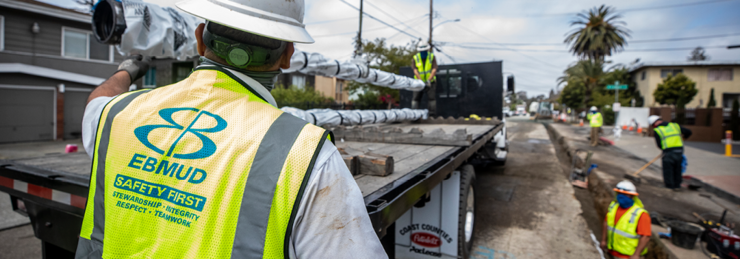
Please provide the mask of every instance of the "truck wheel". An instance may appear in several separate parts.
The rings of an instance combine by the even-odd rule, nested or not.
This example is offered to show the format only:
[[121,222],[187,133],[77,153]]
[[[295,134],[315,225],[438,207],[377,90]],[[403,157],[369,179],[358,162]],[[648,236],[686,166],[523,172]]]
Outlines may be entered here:
[[475,184],[475,174],[473,166],[468,164],[461,167],[461,180],[460,189],[459,212],[458,235],[458,255],[462,258],[470,258],[474,235],[475,225],[475,215],[476,207],[474,182]]

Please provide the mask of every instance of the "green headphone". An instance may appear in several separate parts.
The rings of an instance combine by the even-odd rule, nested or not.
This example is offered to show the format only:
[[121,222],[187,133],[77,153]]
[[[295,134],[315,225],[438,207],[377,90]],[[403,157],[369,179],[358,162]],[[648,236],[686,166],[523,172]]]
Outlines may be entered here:
[[273,63],[281,57],[282,53],[287,45],[287,43],[283,41],[278,49],[269,49],[257,46],[240,43],[231,39],[211,33],[208,29],[209,22],[207,22],[204,30],[203,37],[206,46],[212,50],[216,55],[226,60],[228,64],[236,68],[245,69],[249,66],[261,66],[267,64]]

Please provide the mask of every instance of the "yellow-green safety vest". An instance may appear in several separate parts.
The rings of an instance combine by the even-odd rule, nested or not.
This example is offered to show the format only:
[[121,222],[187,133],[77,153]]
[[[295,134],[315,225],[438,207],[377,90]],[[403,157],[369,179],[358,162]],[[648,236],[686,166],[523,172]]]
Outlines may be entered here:
[[[611,202],[607,216],[607,245],[609,250],[613,250],[625,255],[633,255],[639,243],[640,236],[637,233],[637,228],[641,215],[646,212],[638,198],[634,197],[636,203],[622,215],[615,226],[614,222],[615,220],[617,210],[619,205],[615,200]],[[644,255],[648,252],[647,247],[639,254]]]
[[287,258],[293,221],[316,158],[330,132],[283,112],[270,104],[246,83],[226,69],[212,66],[197,68],[183,81],[161,88],[124,93],[111,100],[104,108],[97,131],[89,192],[77,250],[76,258]]
[[669,123],[665,126],[660,126],[653,129],[658,135],[661,139],[661,145],[663,150],[670,148],[683,147],[683,143],[682,138],[680,126],[676,123]]
[[589,113],[587,117],[588,117],[590,125],[590,127],[601,127],[603,124],[603,117],[601,113],[599,112],[593,114]]
[[[421,78],[414,77],[415,79],[419,79],[423,81],[428,81],[430,75],[433,67],[434,54],[428,51],[428,55],[424,63],[421,56],[421,53],[417,53],[413,58],[414,58],[415,66],[417,69]],[[431,80],[431,81],[435,81],[436,80],[436,76],[434,76]]]

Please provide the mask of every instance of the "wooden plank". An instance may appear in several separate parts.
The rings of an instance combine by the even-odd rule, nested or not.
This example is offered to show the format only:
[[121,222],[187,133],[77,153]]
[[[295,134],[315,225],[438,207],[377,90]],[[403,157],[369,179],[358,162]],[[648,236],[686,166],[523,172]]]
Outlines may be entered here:
[[373,154],[366,155],[362,155],[356,156],[358,168],[359,173],[367,175],[381,176],[386,176],[392,174],[394,169],[394,161],[393,156],[388,156]]
[[465,126],[450,128],[446,131],[442,129],[443,125],[436,127],[427,127],[426,131],[416,127],[405,125],[400,127],[364,127],[360,126],[350,127],[345,127],[341,126],[332,129],[336,137],[348,141],[375,142],[410,144],[442,145],[459,146],[467,146],[471,144],[474,136],[470,134],[469,135]]
[[428,162],[436,159],[450,150],[456,148],[451,146],[436,146],[422,145],[404,144],[357,142],[346,141],[336,143],[336,147],[345,149],[345,151],[349,148],[363,152],[367,152],[380,155],[392,156],[394,160],[394,164],[393,173],[384,177],[379,176],[362,174],[356,175],[354,177],[363,195],[366,196],[392,183],[396,180],[404,176]]
[[352,175],[356,175],[360,173],[359,172],[357,168],[357,160],[355,156],[347,155],[342,155],[342,157],[344,161]]

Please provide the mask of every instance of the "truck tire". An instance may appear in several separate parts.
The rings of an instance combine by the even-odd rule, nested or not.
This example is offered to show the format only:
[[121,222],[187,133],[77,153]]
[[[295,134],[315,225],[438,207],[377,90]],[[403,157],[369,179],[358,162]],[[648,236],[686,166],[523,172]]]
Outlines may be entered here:
[[458,256],[465,259],[470,258],[474,236],[475,224],[476,201],[475,198],[475,182],[476,178],[474,169],[472,165],[466,164],[461,167],[460,193],[459,208],[458,237]]

